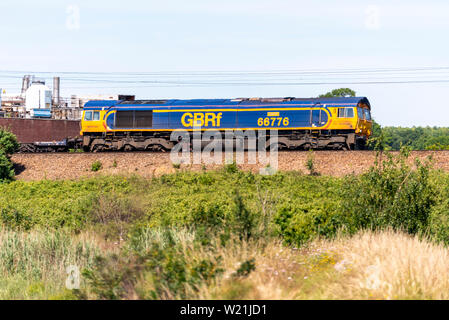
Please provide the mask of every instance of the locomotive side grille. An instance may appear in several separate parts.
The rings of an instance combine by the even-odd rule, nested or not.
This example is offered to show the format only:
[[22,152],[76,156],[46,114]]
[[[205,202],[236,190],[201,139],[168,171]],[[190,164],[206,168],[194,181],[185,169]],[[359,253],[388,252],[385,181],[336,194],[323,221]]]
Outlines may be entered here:
[[150,128],[154,125],[152,125],[153,119],[153,111],[151,110],[147,111],[135,111],[135,123],[137,128]]
[[119,128],[133,128],[134,126],[134,111],[118,111],[116,117],[116,127]]
[[131,128],[152,128],[153,124],[153,110],[147,110],[143,111],[117,111],[116,118],[116,123],[115,127],[120,129]]

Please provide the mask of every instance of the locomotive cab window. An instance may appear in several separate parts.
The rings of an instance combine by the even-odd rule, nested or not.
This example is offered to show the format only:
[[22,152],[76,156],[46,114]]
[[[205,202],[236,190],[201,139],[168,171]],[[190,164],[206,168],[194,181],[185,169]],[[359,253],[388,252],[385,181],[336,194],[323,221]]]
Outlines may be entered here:
[[85,114],[84,120],[87,121],[91,121],[93,116],[93,112],[91,111],[86,111]]
[[86,111],[85,113],[84,120],[87,121],[96,121],[100,120],[100,112],[98,111]]
[[353,108],[338,108],[338,117],[341,118],[353,118],[354,116],[354,112]]
[[364,109],[365,117],[366,120],[370,121],[371,119],[370,111],[368,109]]
[[362,108],[358,107],[357,109],[357,113],[360,120],[365,120],[365,116],[364,112]]

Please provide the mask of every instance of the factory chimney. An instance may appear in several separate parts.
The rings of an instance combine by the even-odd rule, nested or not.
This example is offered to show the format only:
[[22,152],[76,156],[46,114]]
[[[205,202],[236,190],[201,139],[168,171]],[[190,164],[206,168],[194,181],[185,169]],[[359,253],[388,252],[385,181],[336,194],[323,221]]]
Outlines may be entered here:
[[25,95],[26,90],[30,87],[30,85],[31,75],[26,75],[23,77],[22,86],[22,90],[21,92],[22,96]]
[[59,106],[60,104],[60,77],[54,77],[53,80],[53,106]]

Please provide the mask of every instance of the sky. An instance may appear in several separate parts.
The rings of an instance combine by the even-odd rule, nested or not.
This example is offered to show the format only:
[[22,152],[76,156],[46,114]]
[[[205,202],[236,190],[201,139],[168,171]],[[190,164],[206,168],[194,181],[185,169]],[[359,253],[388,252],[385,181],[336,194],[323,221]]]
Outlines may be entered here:
[[[23,74],[34,74],[45,79],[51,87],[51,76],[60,75],[62,96],[74,94],[135,94],[138,99],[167,98],[187,99],[194,98],[277,97],[313,97],[339,87],[349,87],[356,91],[358,96],[366,96],[371,101],[373,117],[383,126],[449,126],[449,103],[447,99],[449,84],[449,2],[436,0],[420,1],[377,1],[225,0],[219,1],[209,0],[121,1],[69,0],[49,1],[1,0],[0,5],[0,87],[8,93],[19,92]],[[429,81],[420,84],[412,81]]]

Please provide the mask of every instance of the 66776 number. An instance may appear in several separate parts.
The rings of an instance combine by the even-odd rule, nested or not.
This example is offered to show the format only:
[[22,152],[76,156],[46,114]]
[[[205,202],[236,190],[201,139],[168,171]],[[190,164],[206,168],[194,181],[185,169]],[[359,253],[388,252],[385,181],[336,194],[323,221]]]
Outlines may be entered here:
[[268,117],[264,118],[259,118],[257,123],[259,127],[263,127],[261,126],[268,127],[281,126],[281,124],[284,126],[288,126],[289,124],[289,118],[287,117]]

